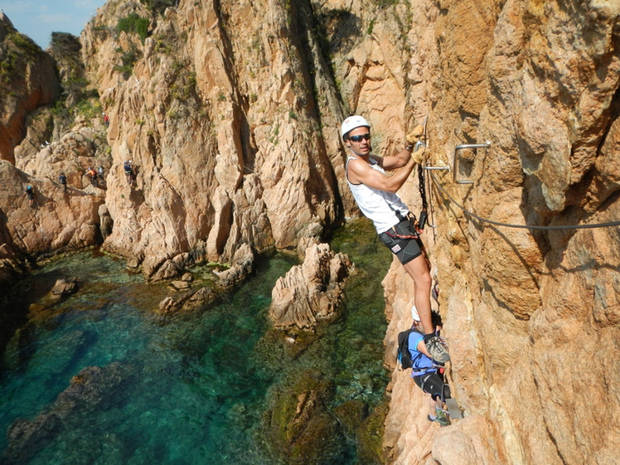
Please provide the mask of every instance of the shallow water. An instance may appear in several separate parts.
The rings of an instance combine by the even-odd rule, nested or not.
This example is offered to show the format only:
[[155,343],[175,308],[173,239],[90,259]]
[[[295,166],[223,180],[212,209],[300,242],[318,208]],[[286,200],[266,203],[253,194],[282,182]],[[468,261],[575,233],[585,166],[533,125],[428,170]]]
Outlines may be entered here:
[[[89,365],[103,367],[118,361],[129,372],[120,390],[95,410],[70,415],[60,428],[42,438],[15,463],[48,464],[277,464],[260,445],[261,416],[267,406],[270,388],[305,367],[317,368],[337,384],[332,407],[355,398],[373,406],[381,400],[388,378],[382,366],[385,326],[381,280],[389,263],[389,253],[377,244],[367,222],[359,221],[336,234],[332,247],[349,253],[359,270],[347,286],[345,317],[330,326],[323,337],[297,358],[274,356],[280,352],[263,338],[267,329],[266,315],[275,281],[295,263],[281,254],[258,262],[256,274],[234,292],[209,309],[178,316],[164,324],[151,312],[168,292],[164,286],[146,285],[140,276],[126,273],[122,263],[106,256],[86,252],[51,264],[20,284],[20,291],[36,299],[59,277],[79,276],[81,284],[79,293],[49,310],[30,311],[29,323],[12,339],[3,355],[3,369],[0,381],[0,431],[6,432],[18,418],[32,420],[53,406],[58,394],[67,388],[72,377]],[[355,463],[355,445],[352,441],[344,455],[333,463]],[[7,434],[0,435],[0,457],[7,448]]]

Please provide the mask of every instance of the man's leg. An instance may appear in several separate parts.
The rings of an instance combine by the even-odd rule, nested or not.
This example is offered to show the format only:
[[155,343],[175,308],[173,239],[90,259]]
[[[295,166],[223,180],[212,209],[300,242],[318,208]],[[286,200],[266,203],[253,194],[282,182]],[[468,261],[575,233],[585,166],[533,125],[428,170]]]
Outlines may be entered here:
[[434,332],[434,328],[432,324],[430,298],[431,285],[432,281],[426,258],[423,253],[407,263],[403,265],[406,271],[414,281],[414,301],[424,328],[424,333],[429,334]]
[[424,329],[424,343],[431,357],[438,362],[444,363],[450,360],[447,348],[438,336],[434,335],[434,329],[432,322],[430,303],[430,293],[432,281],[427,261],[423,252],[422,254],[403,265],[405,269],[414,281],[414,294],[415,304]]

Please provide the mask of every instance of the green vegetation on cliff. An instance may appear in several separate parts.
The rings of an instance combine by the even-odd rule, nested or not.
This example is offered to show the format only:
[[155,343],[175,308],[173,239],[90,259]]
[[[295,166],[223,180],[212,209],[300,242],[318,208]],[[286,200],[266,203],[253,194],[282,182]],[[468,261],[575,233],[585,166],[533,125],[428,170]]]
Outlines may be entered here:
[[151,21],[147,18],[141,17],[135,13],[131,14],[119,20],[116,28],[117,32],[136,33],[140,38],[143,43],[148,35],[148,28]]
[[8,33],[0,47],[0,79],[4,84],[8,84],[19,74],[19,70],[27,63],[37,62],[37,58],[42,51],[30,38],[14,30]]

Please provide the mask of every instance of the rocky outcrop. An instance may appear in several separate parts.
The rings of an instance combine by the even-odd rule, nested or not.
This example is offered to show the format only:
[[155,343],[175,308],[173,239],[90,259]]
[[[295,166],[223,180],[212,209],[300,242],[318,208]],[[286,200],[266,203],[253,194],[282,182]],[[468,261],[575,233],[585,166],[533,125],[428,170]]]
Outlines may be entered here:
[[[166,322],[172,316],[181,312],[194,310],[206,307],[216,301],[218,295],[214,289],[210,287],[205,286],[195,289],[188,290],[182,292],[177,295],[169,296],[163,299],[160,303],[156,311],[162,322]],[[186,281],[180,281],[186,283]]]
[[[314,81],[329,75],[308,18],[299,11],[270,2],[200,3],[182,2],[164,12],[152,11],[139,2],[108,2],[82,33],[83,54],[90,79],[97,84],[106,111],[111,117],[109,136],[113,160],[106,203],[116,226],[103,247],[128,256],[139,257],[146,275],[153,274],[164,259],[182,253],[203,254],[207,260],[230,261],[240,244],[249,244],[256,252],[272,247],[295,247],[302,229],[309,223],[317,223],[324,229],[342,218],[343,205],[338,196],[334,164],[343,169],[342,154],[334,137],[338,118],[331,115],[321,128],[319,106],[312,89]],[[139,169],[133,189],[125,180],[121,164],[130,158]],[[333,86],[320,106],[339,109]],[[129,22],[147,21],[149,32],[141,37]],[[243,18],[261,16],[265,21],[247,21]]]
[[86,174],[88,168],[96,169],[101,166],[104,170],[104,176],[109,170],[111,163],[107,143],[105,139],[105,133],[90,126],[78,126],[60,136],[59,140],[44,145],[37,151],[26,152],[20,149],[30,143],[25,141],[16,148],[16,160],[15,164],[17,168],[39,178],[46,178],[57,183],[60,173],[65,173],[68,188],[86,189],[90,186],[102,189],[106,187],[105,179],[97,180],[96,186]]
[[309,247],[306,251],[303,264],[292,267],[285,276],[278,279],[272,291],[272,300],[269,311],[269,316],[275,328],[282,329],[312,330],[319,322],[332,320],[338,316],[338,310],[343,297],[344,283],[352,269],[352,265],[348,257],[344,254],[331,251],[329,245],[324,243]]
[[4,13],[0,11],[0,61],[2,65],[0,69],[0,159],[14,162],[14,147],[23,140],[25,132],[25,119],[27,114],[38,107],[53,102],[60,90],[53,59],[39,48],[31,39],[16,31],[9,19]]
[[[3,242],[0,247],[0,259],[21,258],[25,255],[35,256],[53,253],[62,250],[72,250],[95,244],[99,241],[99,219],[97,211],[98,207],[103,201],[103,197],[97,194],[96,190],[91,193],[75,190],[64,192],[61,186],[49,180],[31,177],[16,168],[7,161],[0,161],[0,238]],[[33,198],[29,199],[25,191],[27,185],[33,186]]]
[[228,269],[221,271],[214,271],[214,273],[218,279],[218,286],[223,289],[231,289],[237,286],[251,274],[254,268],[254,262],[255,258],[250,246],[247,244],[243,244],[235,253],[231,261],[231,265]]

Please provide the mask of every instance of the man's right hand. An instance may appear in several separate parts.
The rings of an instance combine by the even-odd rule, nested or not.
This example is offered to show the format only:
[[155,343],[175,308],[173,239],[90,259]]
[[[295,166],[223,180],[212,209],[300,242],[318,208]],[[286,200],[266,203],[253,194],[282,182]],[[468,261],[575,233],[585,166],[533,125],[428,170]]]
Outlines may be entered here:
[[411,158],[413,159],[416,164],[420,164],[422,162],[424,153],[425,151],[425,147],[423,146],[417,150],[413,152],[412,151]]
[[420,140],[424,133],[424,129],[423,126],[419,125],[407,134],[406,139],[409,144],[413,145]]

